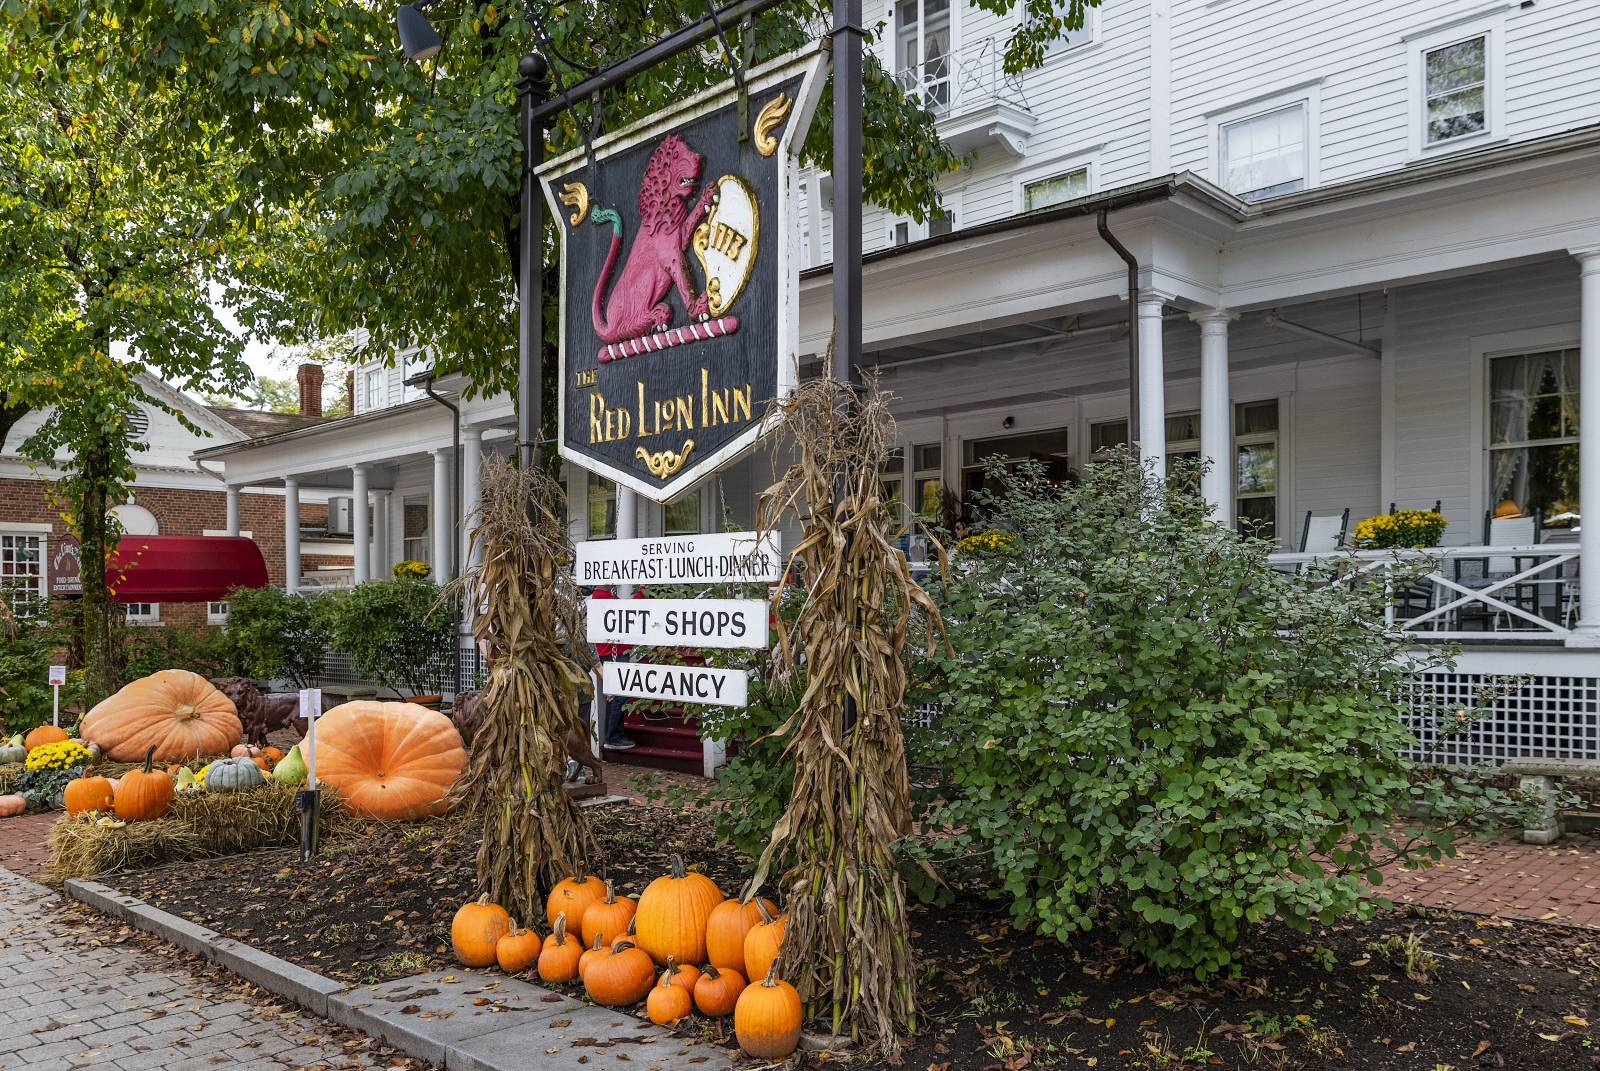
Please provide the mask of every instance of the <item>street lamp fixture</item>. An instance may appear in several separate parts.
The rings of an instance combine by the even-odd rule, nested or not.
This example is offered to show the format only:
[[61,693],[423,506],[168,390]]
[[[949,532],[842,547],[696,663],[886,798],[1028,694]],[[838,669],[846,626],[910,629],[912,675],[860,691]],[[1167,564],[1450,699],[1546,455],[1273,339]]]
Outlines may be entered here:
[[441,50],[443,41],[421,10],[429,5],[429,0],[419,0],[419,2],[400,6],[397,12],[397,27],[402,49],[409,59],[420,62],[432,58]]

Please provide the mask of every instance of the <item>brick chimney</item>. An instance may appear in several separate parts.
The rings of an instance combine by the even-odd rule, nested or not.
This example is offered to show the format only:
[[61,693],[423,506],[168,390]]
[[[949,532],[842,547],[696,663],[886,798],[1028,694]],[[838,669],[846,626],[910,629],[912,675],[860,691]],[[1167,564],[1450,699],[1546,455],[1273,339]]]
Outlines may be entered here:
[[322,394],[324,375],[323,367],[317,363],[301,363],[297,370],[297,378],[300,415],[319,418],[322,414]]

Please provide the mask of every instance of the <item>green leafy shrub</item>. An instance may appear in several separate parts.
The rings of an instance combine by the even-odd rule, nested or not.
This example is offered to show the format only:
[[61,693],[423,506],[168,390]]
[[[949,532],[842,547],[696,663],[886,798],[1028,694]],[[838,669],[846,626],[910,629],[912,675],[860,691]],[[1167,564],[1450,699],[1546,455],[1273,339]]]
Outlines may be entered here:
[[327,596],[302,597],[271,587],[255,589],[236,588],[228,594],[229,612],[223,647],[232,673],[261,680],[286,678],[302,689],[322,673],[325,650],[329,641],[326,614],[320,604]]
[[322,595],[332,648],[350,655],[358,672],[400,695],[426,694],[437,689],[439,672],[448,666],[457,638],[454,606],[440,602],[440,588],[429,580],[409,577],[367,582],[330,598]]
[[[20,733],[50,720],[53,697],[48,681],[48,666],[69,661],[70,627],[64,611],[39,602],[24,604],[14,613],[8,599],[0,597],[0,726],[5,737]],[[61,690],[62,711],[83,699],[83,673],[73,670]]]
[[167,669],[184,669],[212,679],[230,675],[231,655],[229,642],[222,629],[210,626],[192,628],[169,624],[159,627],[128,627],[120,635],[123,668],[121,678],[124,683]]
[[[1080,484],[1051,486],[1036,466],[992,471],[986,525],[1011,535],[1003,554],[961,554],[938,593],[956,655],[934,660],[932,689],[947,705],[934,734],[947,795],[931,816],[949,857],[984,860],[1019,924],[1052,937],[1105,926],[1150,962],[1207,977],[1235,966],[1236,946],[1251,925],[1273,917],[1299,928],[1374,908],[1364,896],[1386,856],[1438,857],[1452,851],[1450,823],[1475,817],[1482,801],[1447,795],[1452,779],[1418,779],[1405,753],[1416,741],[1401,722],[1402,641],[1383,632],[1382,590],[1312,584],[1268,564],[1269,545],[1208,523],[1199,498],[1176,488],[1164,494],[1127,453],[1087,469]],[[1455,807],[1402,841],[1388,835],[1404,813]],[[1172,486],[1198,486],[1197,474],[1179,472]]]

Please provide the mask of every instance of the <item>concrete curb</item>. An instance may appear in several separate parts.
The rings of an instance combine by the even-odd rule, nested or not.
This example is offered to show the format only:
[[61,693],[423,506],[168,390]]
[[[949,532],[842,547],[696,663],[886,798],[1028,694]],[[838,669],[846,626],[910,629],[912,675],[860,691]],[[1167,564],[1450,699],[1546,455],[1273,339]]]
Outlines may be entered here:
[[543,1071],[704,1071],[720,1071],[732,1065],[724,1050],[692,1043],[618,1011],[600,1008],[501,974],[463,970],[423,974],[370,986],[348,986],[154,907],[137,898],[92,880],[68,879],[63,888],[70,897],[222,967],[313,1014],[362,1031],[415,1058],[426,1060],[448,1071],[526,1071],[534,1052]]

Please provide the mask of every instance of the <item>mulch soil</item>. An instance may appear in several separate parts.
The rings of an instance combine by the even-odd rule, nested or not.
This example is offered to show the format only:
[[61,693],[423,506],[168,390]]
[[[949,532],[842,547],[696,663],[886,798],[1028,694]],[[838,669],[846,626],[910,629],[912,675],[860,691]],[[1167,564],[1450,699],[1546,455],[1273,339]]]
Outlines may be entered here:
[[[919,1071],[1024,1071],[1047,1068],[1182,1069],[1211,1067],[1285,1069],[1600,1069],[1600,1036],[1590,1024],[1600,1019],[1600,931],[1406,909],[1302,934],[1271,926],[1256,933],[1240,977],[1204,987],[1160,975],[1101,938],[1087,935],[1063,945],[1011,929],[1005,903],[968,892],[951,907],[914,910],[924,1026],[902,1053],[901,1066]],[[306,868],[289,852],[268,852],[166,867],[104,879],[156,905],[333,977],[364,983],[452,966],[448,936],[452,914],[470,896],[478,836],[470,820],[455,818],[405,826],[371,827],[343,836]],[[590,815],[618,890],[637,894],[676,851],[731,892],[742,886],[749,864],[716,841],[704,817],[655,805],[606,808]],[[690,1029],[729,1044],[730,1024],[699,1021]],[[884,1061],[856,1055],[863,1067]]]

